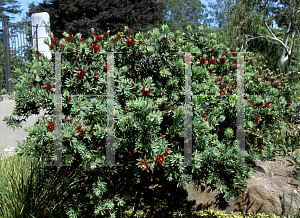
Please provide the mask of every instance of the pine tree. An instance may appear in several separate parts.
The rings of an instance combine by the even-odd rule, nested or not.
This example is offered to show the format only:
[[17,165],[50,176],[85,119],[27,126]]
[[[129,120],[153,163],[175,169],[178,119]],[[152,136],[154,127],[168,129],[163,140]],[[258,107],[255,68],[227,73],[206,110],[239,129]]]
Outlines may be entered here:
[[[18,9],[20,8],[20,4],[16,5],[19,2],[15,0],[1,0],[0,3],[0,20],[4,20],[2,19],[5,18],[10,17],[7,15],[3,13],[15,14],[19,14],[23,11]],[[9,18],[13,18],[15,17],[11,17]],[[5,6],[7,7],[4,7]]]
[[147,27],[160,21],[164,20],[164,16],[162,12],[165,8],[163,3],[156,3],[152,0],[131,0],[133,1],[125,0],[78,0],[74,1],[70,0],[52,0],[48,2],[45,1],[37,6],[33,4],[30,5],[30,9],[26,16],[30,17],[33,13],[48,12],[50,16],[50,20],[51,30],[56,37],[61,38],[63,37],[62,33],[66,32],[73,35],[77,33],[81,33],[83,38],[87,38],[89,36],[91,28],[94,28],[95,32],[99,34],[103,34],[109,30],[110,30],[110,35],[118,34],[116,33],[123,31],[125,26],[129,26],[133,34],[140,32],[146,32],[149,30]]

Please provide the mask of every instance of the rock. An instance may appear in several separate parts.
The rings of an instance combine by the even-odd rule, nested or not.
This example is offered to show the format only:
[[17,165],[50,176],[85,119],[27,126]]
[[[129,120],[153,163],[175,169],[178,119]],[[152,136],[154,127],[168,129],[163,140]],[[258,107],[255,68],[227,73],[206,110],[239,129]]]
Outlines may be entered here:
[[[285,193],[285,208],[286,213],[288,213],[291,200],[292,186],[285,182],[279,181],[267,175],[271,173],[265,166],[261,165],[262,163],[258,161],[255,164],[254,169],[254,176],[248,180],[248,186],[245,192],[242,196],[239,203],[233,196],[230,200],[229,206],[225,209],[225,213],[229,214],[232,212],[241,212],[245,214],[250,213],[255,214],[260,213],[264,213],[268,215],[274,214],[278,216],[282,215],[283,201],[283,194]],[[186,190],[188,194],[188,201],[196,201],[196,204],[192,207],[197,210],[211,209],[215,211],[220,211],[220,209],[216,203],[216,197],[218,193],[217,191],[206,193],[207,189],[202,192],[200,186],[197,192],[197,188],[193,182],[187,184]],[[299,196],[296,190],[294,190],[294,198],[292,206],[292,210],[289,215],[298,213],[299,208]]]
[[262,161],[258,160],[256,161],[252,161],[255,163],[254,168],[253,166],[254,171],[258,171],[263,173],[270,177],[272,177],[272,173],[270,168],[268,164]]

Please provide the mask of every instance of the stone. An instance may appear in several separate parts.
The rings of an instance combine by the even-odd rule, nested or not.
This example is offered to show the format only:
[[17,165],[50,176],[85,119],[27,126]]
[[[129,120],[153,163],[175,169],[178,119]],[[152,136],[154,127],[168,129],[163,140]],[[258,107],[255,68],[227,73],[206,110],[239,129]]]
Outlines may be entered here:
[[51,44],[49,33],[50,33],[50,17],[48,13],[46,12],[42,12],[38,13],[34,13],[31,15],[32,33],[33,47],[34,47],[36,51],[38,51],[48,58],[48,60],[51,60],[52,55],[51,54],[49,46],[44,43],[44,39],[47,38],[50,44]]
[[[253,213],[251,214],[264,213],[268,215],[274,214],[278,216],[282,216],[283,200],[283,194],[285,194],[285,208],[286,213],[289,211],[290,203],[291,202],[292,186],[285,182],[279,181],[267,175],[271,173],[265,165],[259,165],[263,163],[257,161],[253,167],[254,169],[254,176],[248,180],[248,185],[245,192],[242,196],[240,203],[233,197],[231,197],[229,205],[225,210],[226,215],[232,212],[240,212],[246,214]],[[195,209],[198,211],[206,209],[211,209],[215,211],[222,211],[216,203],[216,197],[218,193],[217,191],[206,193],[208,189],[201,191],[201,187],[197,188],[193,182],[191,182],[184,188],[187,192],[188,196],[188,201],[196,202],[193,207]],[[289,215],[298,213],[299,207],[299,196],[298,192],[294,189],[294,198],[292,206],[292,210]]]

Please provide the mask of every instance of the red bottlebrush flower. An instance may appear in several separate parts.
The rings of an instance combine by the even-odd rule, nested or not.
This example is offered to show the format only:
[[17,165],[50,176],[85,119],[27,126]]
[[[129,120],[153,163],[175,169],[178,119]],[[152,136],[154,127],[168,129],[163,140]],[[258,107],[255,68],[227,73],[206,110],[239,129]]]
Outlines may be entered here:
[[270,103],[266,103],[266,107],[271,108],[271,104]]
[[100,46],[97,44],[93,44],[91,48],[91,52],[92,51],[96,52],[100,50]]
[[48,130],[52,132],[53,131],[55,126],[53,121],[47,121],[48,123]]
[[279,87],[279,83],[277,81],[273,86],[274,88],[278,88]]
[[245,194],[246,190],[244,190],[241,194],[241,195],[244,194]]
[[235,52],[230,53],[234,56],[237,56],[237,53]]
[[143,140],[142,139],[139,143],[139,144],[143,144]]
[[286,107],[289,107],[290,105],[291,104],[287,104]]
[[69,96],[68,99],[68,101],[71,101],[71,96]]
[[101,75],[98,73],[94,73],[95,78],[96,77],[99,77]]
[[157,154],[156,161],[160,164],[162,164],[163,163],[165,159],[164,160],[164,156],[159,154],[158,156]]
[[218,80],[221,82],[223,82],[223,77],[221,76],[219,76]]
[[151,91],[150,88],[149,88],[145,86],[144,88],[143,86],[142,93],[142,94],[147,96],[150,95]]
[[144,165],[147,167],[143,170],[147,170],[149,167],[149,162],[146,160],[142,160],[140,164],[140,165]]
[[222,57],[219,59],[219,60],[221,64],[224,64],[226,61],[226,59]]
[[68,123],[72,123],[72,119],[66,119],[65,121]]
[[81,130],[81,126],[77,127],[76,129],[79,134],[79,136],[84,136],[86,134],[86,130],[82,131]]
[[277,106],[279,103],[280,102],[276,102]]
[[255,108],[257,106],[253,103],[255,102],[250,103],[254,106],[252,107]]
[[209,61],[210,65],[212,62],[212,64],[216,64],[216,59],[210,59]]
[[202,117],[205,121],[207,119],[207,115],[202,115]]
[[79,70],[75,73],[80,77],[84,77],[85,73],[82,69],[77,69]]
[[258,131],[254,130],[254,134],[255,133]]
[[82,42],[85,40],[81,39],[79,40]]
[[226,92],[224,90],[220,90],[219,93],[223,95],[225,95]]
[[66,46],[61,43],[59,45],[59,46],[63,47]]
[[130,46],[132,46],[135,41],[134,38],[131,37],[127,39],[127,44]]
[[259,122],[257,121],[262,117],[258,115],[254,115],[256,116],[255,122]]
[[87,130],[85,129],[84,131],[80,131],[79,135],[82,136],[84,136],[85,135]]
[[244,57],[246,57],[246,53],[244,53]]
[[264,145],[260,146],[258,146],[259,151],[260,150],[264,150]]
[[123,33],[130,35],[131,33],[131,32],[130,28],[126,28],[125,32]]
[[115,43],[117,43],[120,39],[120,35],[118,34],[115,39],[114,42]]
[[51,37],[51,42],[56,43],[60,42],[59,41],[59,39],[55,36],[54,35],[52,39]]
[[55,47],[54,43],[51,43],[50,48],[54,49]]
[[35,54],[38,54],[36,55],[40,56],[40,52],[38,51],[36,51]]
[[103,39],[99,33],[96,37],[96,38],[100,43]]
[[233,92],[236,88],[230,88],[230,92],[232,95]]
[[232,59],[233,63],[237,63],[237,59],[233,59],[233,61]]
[[109,33],[105,32],[103,37],[108,38],[109,37]]
[[200,62],[201,64],[205,64],[207,60],[208,59],[203,59],[205,58],[201,57]]
[[48,83],[46,83],[43,85],[43,89],[46,89],[47,91],[51,90],[52,86]]
[[91,33],[91,36],[95,37],[96,35],[95,31],[92,35]]
[[70,37],[65,37],[66,41],[74,41],[74,37],[71,35],[68,36]]
[[228,85],[227,84],[223,84],[223,86],[225,89]]
[[170,149],[169,148],[165,148],[164,151],[164,156],[168,156],[169,154]]
[[209,74],[213,74],[213,70],[208,68],[206,69],[211,73]]
[[226,55],[227,54],[224,50],[223,53],[223,55]]
[[253,145],[257,145],[257,142],[254,142]]
[[145,42],[144,41],[140,41],[139,44],[144,44]]
[[106,66],[102,69],[106,72],[110,70],[108,69],[110,69],[108,64],[106,62]]

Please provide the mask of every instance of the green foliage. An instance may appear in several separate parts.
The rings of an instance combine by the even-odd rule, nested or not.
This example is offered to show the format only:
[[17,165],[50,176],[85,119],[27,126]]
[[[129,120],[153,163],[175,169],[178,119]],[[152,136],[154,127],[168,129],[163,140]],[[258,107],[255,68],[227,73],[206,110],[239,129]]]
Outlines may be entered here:
[[[21,7],[19,6],[21,5],[16,3],[20,3],[16,0],[1,0],[0,5],[0,20],[4,19],[2,18],[10,17],[5,14],[6,13],[15,14],[19,14],[23,11],[18,9]],[[7,7],[4,7],[5,6]]]
[[[63,161],[72,165],[59,168],[63,172],[78,172],[64,183],[72,187],[66,191],[66,212],[70,218],[74,214],[85,217],[107,216],[132,203],[130,199],[135,198],[135,205],[139,203],[140,196],[150,184],[150,178],[158,179],[168,193],[172,194],[176,188],[182,187],[192,180],[200,185],[201,180],[213,191],[217,190],[219,194],[217,199],[220,207],[228,205],[230,197],[234,196],[239,200],[240,194],[247,186],[246,180],[253,176],[253,170],[246,166],[230,166],[236,163],[237,147],[236,133],[231,132],[236,129],[236,97],[219,97],[221,93],[236,94],[236,59],[237,53],[230,53],[223,44],[218,44],[215,34],[204,35],[203,26],[195,30],[188,26],[185,34],[169,32],[168,26],[162,26],[161,33],[158,28],[148,32],[148,37],[142,34],[136,34],[134,38],[130,36],[130,29],[126,29],[124,33],[108,37],[92,32],[93,36],[81,41],[80,34],[70,37],[67,33],[58,42],[52,37],[52,51],[71,52],[62,54],[62,115],[62,145]],[[275,160],[274,144],[267,144],[270,133],[288,121],[280,122],[275,117],[294,115],[291,107],[295,105],[296,99],[290,98],[295,91],[281,75],[272,73],[267,69],[261,69],[260,57],[247,52],[244,69],[245,73],[245,110],[246,130],[245,134],[246,150],[245,158],[268,160]],[[34,53],[35,60],[25,63],[32,68],[14,82],[16,89],[14,115],[35,114],[42,108],[48,111],[34,126],[24,129],[30,133],[24,144],[18,144],[17,154],[40,158],[45,164],[47,159],[54,160],[54,106],[54,62]],[[107,60],[105,51],[123,52],[114,56],[115,105],[114,110],[115,154],[117,163],[125,166],[100,166],[106,164],[107,110],[107,100],[102,97],[87,97],[74,95],[100,95],[106,92],[108,75],[112,72]],[[184,136],[185,64],[184,53],[175,53],[179,51],[191,52],[192,64],[193,93],[192,104],[192,142],[193,146],[192,163],[199,166],[182,166],[184,159]],[[19,119],[12,116],[3,118],[13,129],[21,124],[27,118]],[[54,176],[55,167],[44,167],[45,178]],[[100,46],[98,51],[91,51],[95,44]],[[150,94],[146,94],[145,86],[151,89]],[[221,63],[220,57],[226,59],[225,63]],[[276,78],[276,82],[269,78]],[[210,94],[219,96],[205,96]],[[203,63],[203,58],[208,60]],[[258,145],[253,145],[256,140]]]

